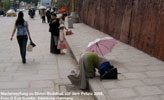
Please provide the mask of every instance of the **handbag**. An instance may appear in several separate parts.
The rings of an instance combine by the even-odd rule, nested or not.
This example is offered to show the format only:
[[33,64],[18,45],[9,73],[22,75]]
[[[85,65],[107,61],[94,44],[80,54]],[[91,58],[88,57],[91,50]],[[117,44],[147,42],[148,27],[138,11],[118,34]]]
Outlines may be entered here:
[[115,67],[109,63],[111,62],[108,61],[106,62],[105,62],[99,66],[98,72],[100,73],[100,80],[105,79],[118,79],[118,75],[117,68],[113,68]]
[[32,52],[32,50],[33,46],[30,44],[28,44],[27,50],[28,52]]
[[72,33],[72,31],[71,30],[67,30],[66,33],[66,35],[71,35]]
[[32,42],[34,41],[30,40],[30,46],[31,44],[33,48],[34,47],[37,46]]
[[28,45],[27,50],[28,52],[32,52],[32,48],[36,46],[31,39],[30,42]]
[[100,76],[100,80],[105,79],[118,79],[118,75],[117,68],[113,68],[109,70],[107,70]]

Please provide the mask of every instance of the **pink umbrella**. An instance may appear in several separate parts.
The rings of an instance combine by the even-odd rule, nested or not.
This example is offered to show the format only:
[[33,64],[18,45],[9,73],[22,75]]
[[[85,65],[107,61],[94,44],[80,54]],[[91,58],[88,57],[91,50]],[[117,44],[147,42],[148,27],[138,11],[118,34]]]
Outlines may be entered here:
[[89,43],[87,48],[86,51],[89,52],[94,52],[101,56],[103,56],[108,53],[112,51],[112,49],[115,45],[117,42],[115,41],[116,40],[110,37],[104,37],[106,38],[101,38],[97,39],[94,41]]

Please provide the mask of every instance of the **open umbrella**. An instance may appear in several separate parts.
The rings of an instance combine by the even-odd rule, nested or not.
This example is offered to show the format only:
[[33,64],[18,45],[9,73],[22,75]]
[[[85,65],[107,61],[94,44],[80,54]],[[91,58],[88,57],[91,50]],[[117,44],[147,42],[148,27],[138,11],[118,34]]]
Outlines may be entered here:
[[117,42],[115,41],[116,40],[110,37],[103,37],[105,38],[100,38],[95,40],[95,41],[89,43],[87,48],[86,51],[89,52],[94,52],[101,56],[103,56],[108,53],[112,51],[112,49],[115,45]]
[[40,6],[39,9],[46,9],[46,7],[44,6]]

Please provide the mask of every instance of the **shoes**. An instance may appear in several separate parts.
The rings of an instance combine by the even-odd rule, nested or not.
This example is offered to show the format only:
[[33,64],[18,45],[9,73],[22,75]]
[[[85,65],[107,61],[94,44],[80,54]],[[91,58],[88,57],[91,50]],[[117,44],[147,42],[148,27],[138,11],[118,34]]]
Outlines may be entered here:
[[26,60],[24,58],[22,61],[23,64],[26,64]]
[[60,53],[61,55],[65,55],[65,53]]

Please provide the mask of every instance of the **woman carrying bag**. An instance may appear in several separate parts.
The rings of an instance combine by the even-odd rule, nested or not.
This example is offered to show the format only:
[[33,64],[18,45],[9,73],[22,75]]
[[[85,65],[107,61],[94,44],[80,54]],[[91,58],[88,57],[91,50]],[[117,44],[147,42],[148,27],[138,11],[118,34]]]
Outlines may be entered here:
[[21,57],[22,59],[22,63],[25,64],[26,62],[26,49],[28,38],[28,36],[31,42],[31,39],[30,34],[27,21],[25,21],[23,17],[24,17],[24,16],[23,12],[19,12],[18,15],[18,17],[15,23],[11,38],[9,39],[12,40],[14,35],[17,29],[17,40],[19,45]]

